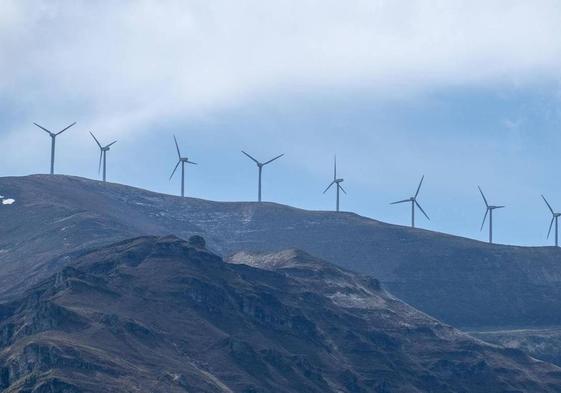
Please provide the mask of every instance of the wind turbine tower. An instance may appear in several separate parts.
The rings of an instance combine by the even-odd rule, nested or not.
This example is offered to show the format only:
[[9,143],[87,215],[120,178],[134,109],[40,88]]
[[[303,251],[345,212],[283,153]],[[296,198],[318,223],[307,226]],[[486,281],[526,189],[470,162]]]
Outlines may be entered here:
[[336,155],[334,158],[334,175],[333,180],[327,187],[324,191],[324,194],[329,190],[331,186],[335,184],[336,186],[336,211],[339,212],[340,198],[340,190],[344,192],[346,195],[346,192],[342,186],[341,187],[341,183],[345,180],[342,178],[337,178],[337,168]]
[[179,165],[181,164],[181,196],[184,197],[185,174],[185,164],[191,164],[195,165],[198,163],[193,162],[188,159],[188,157],[182,157],[180,151],[175,135],[174,136],[175,146],[176,146],[178,157],[178,161],[171,174],[169,180],[171,180]]
[[561,214],[554,211],[551,206],[543,195],[541,196],[549,209],[552,215],[552,218],[549,227],[547,238],[549,238],[553,224],[554,224],[555,221],[555,246],[558,247],[558,219]]
[[412,196],[406,199],[390,203],[393,205],[394,204],[399,204],[408,202],[411,203],[411,227],[415,229],[415,207],[419,208],[425,217],[430,221],[429,217],[418,202],[417,200],[424,178],[424,174],[421,179],[415,194]]
[[51,138],[51,156],[50,175],[54,174],[54,170],[55,152],[56,137],[61,134],[68,129],[76,124],[76,121],[60,131],[56,133],[54,133],[42,126],[36,123],[32,123],[49,134]]
[[256,159],[249,154],[242,150],[242,153],[252,160],[253,161],[254,161],[258,168],[258,202],[262,202],[262,170],[265,165],[269,164],[274,161],[283,156],[285,154],[281,154],[265,162],[261,162]]
[[102,164],[103,162],[103,182],[106,182],[106,155],[112,145],[117,142],[116,140],[105,146],[102,146],[98,140],[92,132],[90,130],[90,133],[93,138],[100,149],[100,156],[99,160],[98,173],[100,172]]
[[489,215],[489,243],[492,244],[493,242],[493,211],[496,209],[504,208],[506,206],[489,205],[487,200],[481,188],[478,186],[480,192],[485,204],[486,208],[486,210],[480,230],[482,230],[484,226],[487,215]]

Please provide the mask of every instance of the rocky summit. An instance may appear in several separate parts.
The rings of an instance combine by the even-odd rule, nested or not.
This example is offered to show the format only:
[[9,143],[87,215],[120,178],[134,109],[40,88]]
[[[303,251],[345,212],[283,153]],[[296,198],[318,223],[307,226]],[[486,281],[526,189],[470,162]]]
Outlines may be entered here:
[[60,270],[0,306],[0,385],[3,392],[236,392],[245,393],[322,392],[561,392],[561,368],[534,359],[519,351],[485,343],[423,314],[386,293],[376,279],[347,271],[297,250],[287,250],[275,253],[236,253],[227,263],[206,248],[206,239],[198,236],[185,241],[173,236],[135,238],[74,253]]

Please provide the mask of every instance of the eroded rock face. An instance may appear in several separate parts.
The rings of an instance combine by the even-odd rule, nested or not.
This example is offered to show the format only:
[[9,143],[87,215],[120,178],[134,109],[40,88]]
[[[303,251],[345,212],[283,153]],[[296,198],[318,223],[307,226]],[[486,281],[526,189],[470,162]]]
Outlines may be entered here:
[[0,388],[6,392],[122,392],[139,391],[162,392],[318,392],[480,392],[499,391],[556,392],[561,384],[561,370],[554,366],[534,360],[520,352],[486,344],[428,317],[384,292],[376,280],[341,269],[298,250],[269,254],[238,253],[227,264],[205,248],[204,239],[182,240],[172,236],[135,238],[81,253],[70,260],[64,269],[30,289],[22,296],[0,307]]

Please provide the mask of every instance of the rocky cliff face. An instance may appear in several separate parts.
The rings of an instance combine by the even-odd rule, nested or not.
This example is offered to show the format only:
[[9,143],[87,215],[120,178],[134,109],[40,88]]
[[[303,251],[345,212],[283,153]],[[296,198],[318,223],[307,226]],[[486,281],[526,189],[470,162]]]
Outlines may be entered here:
[[141,237],[75,253],[61,270],[0,307],[0,385],[4,392],[259,392],[479,392],[502,391],[561,392],[561,369],[531,358],[519,351],[486,344],[422,314],[384,292],[376,280],[346,271],[296,250],[268,254],[238,253],[227,264],[205,248],[205,242],[199,237],[187,242],[174,237]]

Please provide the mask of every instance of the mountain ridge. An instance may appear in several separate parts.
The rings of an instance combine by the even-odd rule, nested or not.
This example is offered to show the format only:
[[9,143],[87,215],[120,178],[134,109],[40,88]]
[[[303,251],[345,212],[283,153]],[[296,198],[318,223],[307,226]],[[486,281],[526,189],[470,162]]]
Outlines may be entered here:
[[423,230],[387,224],[350,213],[310,211],[273,203],[239,202],[214,202],[198,199],[176,197],[116,184],[107,184],[77,177],[36,175],[22,178],[0,178],[0,191],[17,200],[14,204],[0,208],[0,287],[0,297],[5,299],[63,267],[66,260],[76,251],[140,235],[175,235],[186,238],[194,234],[203,234],[210,249],[224,256],[240,251],[275,251],[291,248],[298,248],[348,269],[372,275],[395,296],[436,318],[459,327],[530,326],[561,325],[561,250],[550,247],[531,247],[492,245],[474,240]]

